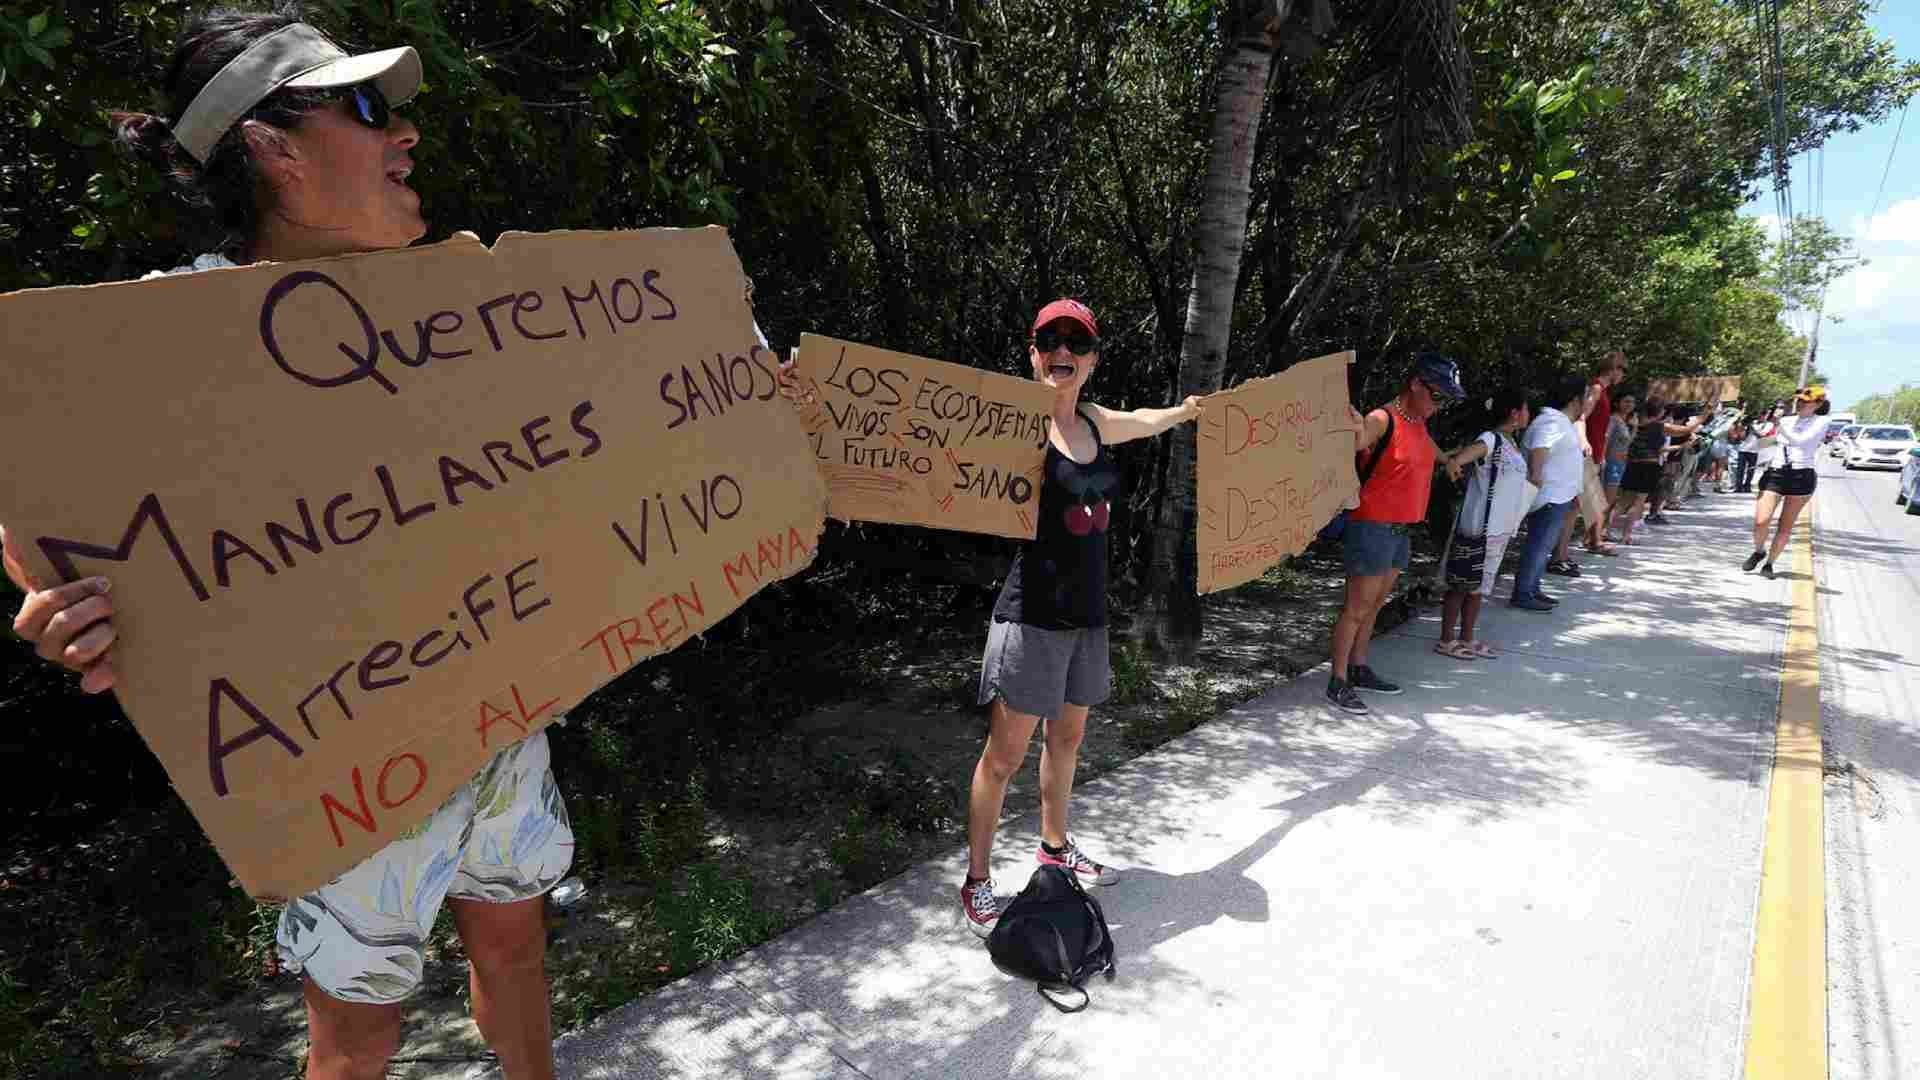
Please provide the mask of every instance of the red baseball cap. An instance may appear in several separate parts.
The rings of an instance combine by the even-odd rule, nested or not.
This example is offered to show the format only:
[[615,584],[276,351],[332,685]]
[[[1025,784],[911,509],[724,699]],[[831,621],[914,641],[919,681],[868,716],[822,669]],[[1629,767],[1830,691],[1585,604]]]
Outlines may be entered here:
[[1097,339],[1099,333],[1094,314],[1087,306],[1075,300],[1062,298],[1055,300],[1042,308],[1036,317],[1031,330],[1036,331],[1057,319],[1067,319],[1078,323]]

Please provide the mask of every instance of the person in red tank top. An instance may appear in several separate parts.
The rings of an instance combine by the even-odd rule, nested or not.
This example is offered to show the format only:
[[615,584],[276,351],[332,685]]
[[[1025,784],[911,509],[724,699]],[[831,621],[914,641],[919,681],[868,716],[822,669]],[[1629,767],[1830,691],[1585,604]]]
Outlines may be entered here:
[[[1612,390],[1626,377],[1627,365],[1625,354],[1617,349],[1606,354],[1595,366],[1588,385],[1584,423],[1586,471],[1598,474],[1604,458],[1612,412]],[[1549,571],[1566,576],[1579,576],[1578,567],[1571,558],[1570,542],[1577,515],[1568,514]],[[1606,542],[1603,531],[1604,515],[1600,519],[1586,521],[1584,540],[1587,551],[1609,557],[1617,555],[1617,550]]]
[[1394,400],[1364,417],[1357,441],[1357,460],[1372,460],[1371,471],[1360,490],[1358,506],[1349,514],[1342,540],[1347,579],[1345,604],[1332,633],[1332,668],[1326,697],[1334,706],[1355,714],[1369,711],[1357,689],[1395,695],[1401,688],[1373,673],[1366,660],[1374,623],[1400,572],[1407,568],[1410,552],[1410,527],[1426,517],[1437,450],[1425,424],[1445,404],[1464,396],[1455,362],[1440,353],[1421,353],[1401,393]]

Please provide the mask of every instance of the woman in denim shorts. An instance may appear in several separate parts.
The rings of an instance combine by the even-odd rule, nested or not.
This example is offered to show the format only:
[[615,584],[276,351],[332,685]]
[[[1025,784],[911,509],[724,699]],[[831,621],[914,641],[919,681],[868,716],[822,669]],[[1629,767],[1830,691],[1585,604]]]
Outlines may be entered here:
[[[310,1033],[305,1075],[312,1080],[383,1076],[400,1039],[400,1003],[421,985],[423,947],[443,903],[449,905],[469,959],[473,1015],[509,1080],[549,1080],[553,1075],[543,898],[570,864],[574,839],[550,769],[546,736],[538,733],[503,750],[426,820],[330,883],[286,905],[276,934],[281,957],[302,979]],[[423,76],[420,59],[410,47],[351,57],[294,14],[213,9],[186,25],[163,88],[166,115],[117,114],[119,139],[173,180],[188,200],[212,211],[230,242],[173,273],[267,261],[282,262],[406,247],[426,232],[418,195],[406,185],[420,133],[390,108],[413,97]],[[28,573],[8,540],[6,572],[28,594],[14,627],[45,658],[81,673],[81,689],[98,693],[114,686],[112,609],[106,580],[96,577],[44,589]]]
[[1426,427],[1427,420],[1446,403],[1464,397],[1456,363],[1439,353],[1424,353],[1418,358],[1402,392],[1391,403],[1364,416],[1356,452],[1373,454],[1373,469],[1359,492],[1359,506],[1349,514],[1343,536],[1343,553],[1347,578],[1345,604],[1333,631],[1331,672],[1326,696],[1335,707],[1356,714],[1370,711],[1355,690],[1397,695],[1402,688],[1378,676],[1366,663],[1374,623],[1400,572],[1409,565],[1411,527],[1425,519],[1438,450]]
[[1106,595],[1110,504],[1120,484],[1119,468],[1108,449],[1115,444],[1153,436],[1200,415],[1199,398],[1189,397],[1179,407],[1118,412],[1078,400],[1099,359],[1098,327],[1093,312],[1077,301],[1061,299],[1044,306],[1033,322],[1029,352],[1034,378],[1055,393],[1039,500],[1037,534],[1016,556],[994,608],[982,665],[978,703],[992,706],[990,734],[972,776],[968,824],[969,868],[960,890],[961,917],[980,938],[989,935],[1002,907],[991,877],[992,846],[1008,782],[1024,760],[1035,727],[1046,722],[1040,764],[1041,842],[1036,861],[1068,870],[1084,883],[1111,885],[1119,874],[1085,854],[1067,830],[1068,799],[1090,707],[1104,702],[1110,691]]
[[1622,394],[1613,399],[1613,411],[1609,418],[1606,442],[1603,453],[1602,483],[1607,510],[1605,516],[1607,527],[1603,532],[1603,538],[1612,539],[1615,522],[1615,510],[1620,504],[1622,484],[1628,464],[1628,449],[1634,432],[1629,420],[1637,410],[1638,400],[1633,394]]

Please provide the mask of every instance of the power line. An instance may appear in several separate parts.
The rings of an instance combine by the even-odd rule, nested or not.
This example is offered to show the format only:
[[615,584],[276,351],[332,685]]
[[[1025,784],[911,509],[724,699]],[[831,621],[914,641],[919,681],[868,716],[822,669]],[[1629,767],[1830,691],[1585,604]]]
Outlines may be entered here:
[[1904,105],[1902,112],[1883,172],[1872,210],[1868,216],[1869,227],[1873,218],[1877,214],[1885,189],[1886,184],[1903,129],[1908,106]]
[[1788,133],[1785,111],[1785,84],[1780,25],[1780,0],[1769,0],[1763,32],[1766,38],[1764,45],[1771,76],[1772,154],[1773,176],[1777,216],[1780,220],[1782,285],[1787,286],[1794,228],[1794,212],[1791,189],[1791,160],[1787,155]]

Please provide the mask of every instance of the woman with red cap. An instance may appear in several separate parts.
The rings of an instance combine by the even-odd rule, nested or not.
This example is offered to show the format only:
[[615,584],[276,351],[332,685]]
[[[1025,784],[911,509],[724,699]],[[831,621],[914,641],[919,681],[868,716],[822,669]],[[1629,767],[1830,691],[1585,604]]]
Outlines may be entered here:
[[[302,977],[310,1040],[304,1071],[309,1080],[372,1080],[383,1076],[400,1040],[401,1002],[422,986],[424,945],[444,902],[469,957],[472,1014],[509,1080],[549,1080],[554,1074],[545,950],[544,897],[570,865],[574,840],[550,768],[546,735],[537,733],[499,752],[428,819],[339,877],[284,907],[276,936],[280,957]],[[426,233],[419,197],[407,184],[420,132],[391,108],[410,99],[423,81],[420,58],[410,46],[352,57],[286,8],[269,12],[217,7],[188,22],[163,85],[164,115],[117,114],[120,141],[155,164],[190,202],[205,209],[226,241],[175,274],[263,261],[284,262],[406,247]],[[12,626],[44,658],[79,673],[81,690],[94,694],[115,686],[113,601],[104,577],[44,586],[31,575],[2,530],[6,572],[27,595]]]
[[1046,723],[1040,762],[1041,842],[1036,861],[1068,870],[1084,883],[1108,885],[1118,881],[1118,873],[1084,853],[1067,830],[1067,812],[1077,757],[1091,707],[1104,701],[1111,690],[1106,605],[1110,500],[1121,480],[1110,446],[1155,435],[1201,415],[1198,397],[1172,408],[1116,411],[1080,401],[1080,393],[1099,361],[1098,327],[1093,313],[1078,301],[1061,299],[1042,307],[1032,326],[1029,349],[1034,378],[1055,392],[1039,502],[1037,535],[1016,556],[994,608],[982,665],[979,704],[991,705],[991,728],[972,780],[968,824],[969,868],[959,894],[963,916],[977,936],[988,936],[1001,910],[990,872],[992,846],[1008,782],[1024,760],[1035,727]]

